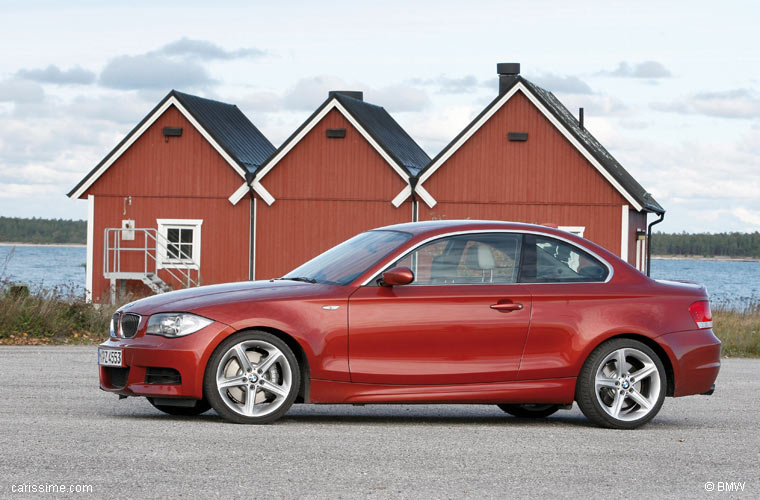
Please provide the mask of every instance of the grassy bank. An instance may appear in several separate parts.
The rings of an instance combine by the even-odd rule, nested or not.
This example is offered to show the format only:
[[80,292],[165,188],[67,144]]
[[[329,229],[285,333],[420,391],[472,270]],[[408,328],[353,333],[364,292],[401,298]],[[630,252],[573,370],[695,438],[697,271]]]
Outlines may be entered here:
[[737,357],[760,357],[760,304],[752,304],[742,311],[734,311],[726,309],[718,308],[713,311],[714,331],[723,343],[722,350],[724,356]]
[[107,338],[110,319],[118,306],[90,304],[85,301],[83,296],[70,289],[64,288],[31,292],[26,287],[15,287],[6,283],[0,285],[0,344],[23,345],[67,344],[88,344],[99,343]]

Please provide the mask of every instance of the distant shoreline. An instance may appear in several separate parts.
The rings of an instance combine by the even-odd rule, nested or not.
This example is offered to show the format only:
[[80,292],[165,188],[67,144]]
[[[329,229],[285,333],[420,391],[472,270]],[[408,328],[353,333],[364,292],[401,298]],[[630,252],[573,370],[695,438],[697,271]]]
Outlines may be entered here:
[[711,256],[680,255],[652,255],[651,258],[661,260],[685,260],[708,261],[723,261],[746,262],[760,262],[760,258],[748,257]]
[[36,243],[14,242],[0,242],[0,246],[8,246],[31,247],[86,247],[86,244],[68,243]]

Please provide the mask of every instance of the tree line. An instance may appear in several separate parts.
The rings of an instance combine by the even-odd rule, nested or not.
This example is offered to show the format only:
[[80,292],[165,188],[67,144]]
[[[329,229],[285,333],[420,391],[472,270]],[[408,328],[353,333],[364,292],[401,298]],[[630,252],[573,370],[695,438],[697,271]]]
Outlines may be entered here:
[[760,258],[760,232],[756,231],[752,233],[741,233],[737,232],[712,234],[708,233],[691,234],[687,233],[653,233],[651,241],[651,250],[653,255],[674,255],[743,257]]
[[86,244],[86,221],[80,220],[49,219],[35,218],[16,218],[0,216],[0,242],[9,242],[43,244]]

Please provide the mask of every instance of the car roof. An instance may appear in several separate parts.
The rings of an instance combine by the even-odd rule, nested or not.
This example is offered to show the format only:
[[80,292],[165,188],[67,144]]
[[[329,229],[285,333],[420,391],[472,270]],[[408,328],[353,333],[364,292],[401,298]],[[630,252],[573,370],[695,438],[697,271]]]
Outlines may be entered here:
[[439,220],[401,223],[378,228],[378,230],[391,230],[407,232],[417,235],[426,233],[474,230],[505,229],[545,232],[549,234],[569,234],[544,225],[530,224],[517,222],[484,220],[468,220]]

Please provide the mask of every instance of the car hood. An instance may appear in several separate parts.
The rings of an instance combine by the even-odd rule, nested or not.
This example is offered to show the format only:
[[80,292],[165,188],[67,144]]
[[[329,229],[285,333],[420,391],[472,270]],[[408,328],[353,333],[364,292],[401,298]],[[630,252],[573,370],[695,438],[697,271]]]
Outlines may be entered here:
[[328,293],[327,289],[335,288],[330,285],[315,284],[283,280],[262,280],[212,285],[186,289],[170,292],[141,299],[123,306],[120,310],[124,312],[133,312],[144,316],[164,312],[195,312],[215,320],[210,313],[216,305],[271,300],[298,299]]

